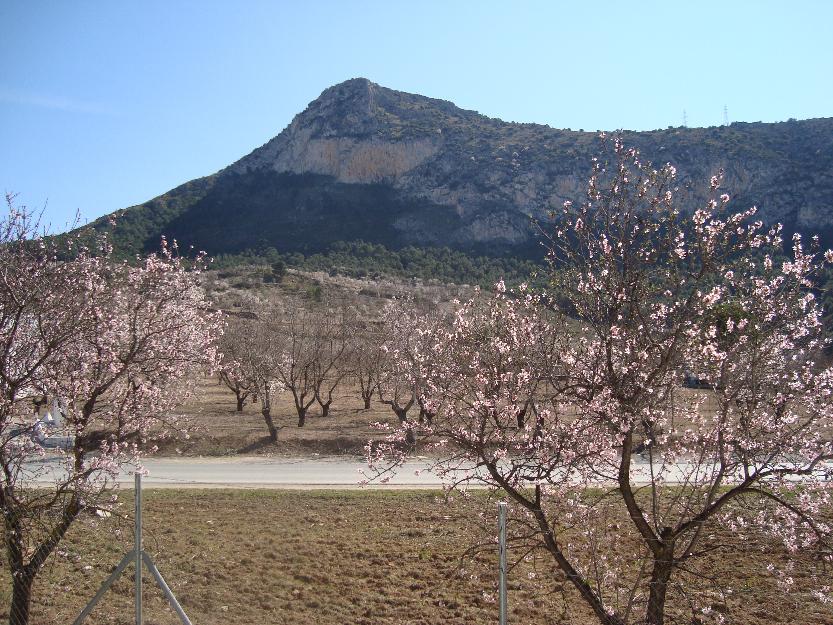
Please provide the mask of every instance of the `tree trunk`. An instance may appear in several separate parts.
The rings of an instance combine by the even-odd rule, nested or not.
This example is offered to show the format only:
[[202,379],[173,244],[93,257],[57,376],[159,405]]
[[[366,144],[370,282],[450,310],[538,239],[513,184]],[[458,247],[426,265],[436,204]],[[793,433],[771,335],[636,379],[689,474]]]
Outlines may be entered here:
[[29,621],[31,602],[33,576],[22,571],[15,571],[13,576],[12,591],[12,598],[9,621],[10,625],[28,625]]
[[654,565],[650,582],[649,595],[645,622],[649,625],[664,625],[664,611],[668,586],[673,568],[673,544],[665,543],[660,553],[654,556]]
[[422,407],[420,407],[419,420],[419,424],[427,424],[429,427],[432,426],[434,414],[433,412]]
[[237,402],[237,412],[241,412],[243,411],[244,403],[246,398],[247,397],[242,395],[238,392],[237,394],[236,392]]
[[[24,528],[16,512],[7,509],[4,515],[5,543],[10,569],[12,573],[12,598],[9,625],[29,625],[33,581],[55,547],[63,538],[82,508],[76,492],[63,509],[63,515],[55,526],[51,528],[48,536],[35,550],[28,564],[24,564]],[[81,462],[76,447],[76,466]]]
[[535,429],[533,435],[533,440],[538,441],[543,437],[545,423],[542,415],[536,411],[536,422]]
[[[5,545],[8,559],[8,568],[12,575],[12,600],[10,608],[10,625],[28,625],[33,575],[29,574],[24,559],[23,526],[16,511],[5,509],[4,514]],[[4,507],[8,505],[4,497]]]
[[542,509],[539,507],[533,511],[543,536],[545,546],[553,557],[557,565],[565,574],[568,579],[593,611],[601,625],[625,625],[624,621],[615,614],[608,613],[603,603],[591,586],[572,565],[563,552],[555,537]]
[[277,442],[278,431],[276,427],[272,418],[270,409],[265,408],[261,411],[263,416],[269,432],[271,442]]
[[371,405],[371,401],[372,393],[371,393],[367,395],[363,395],[364,405],[364,409],[366,410],[370,409]]
[[523,429],[525,427],[526,405],[517,413],[517,425],[519,429]]
[[407,412],[408,408],[400,408],[393,406],[393,409],[401,424],[406,426],[405,441],[408,447],[411,448],[415,447],[416,439],[412,428],[408,426]]
[[298,419],[298,427],[304,427],[305,423],[306,412],[306,408],[300,406],[297,407]]
[[332,402],[330,401],[321,404],[322,412],[322,417],[327,417],[329,414],[330,406]]

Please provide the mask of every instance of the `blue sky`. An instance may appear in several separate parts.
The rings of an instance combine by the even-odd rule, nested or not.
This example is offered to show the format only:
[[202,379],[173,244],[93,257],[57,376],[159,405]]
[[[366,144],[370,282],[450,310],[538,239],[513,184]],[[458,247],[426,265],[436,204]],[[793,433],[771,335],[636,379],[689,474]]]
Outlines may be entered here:
[[724,104],[732,121],[772,121],[833,116],[833,3],[827,0],[779,2],[734,1],[596,2],[385,1],[227,2],[166,0],[137,2],[7,0],[0,5],[0,137],[0,187],[17,195],[17,203],[43,212],[53,231],[61,230],[78,210],[83,221],[144,201],[190,179],[214,172],[268,141],[327,86],[361,75],[387,87],[444,99],[496,118],[577,129],[649,129],[681,124],[684,109],[690,127],[722,124]]

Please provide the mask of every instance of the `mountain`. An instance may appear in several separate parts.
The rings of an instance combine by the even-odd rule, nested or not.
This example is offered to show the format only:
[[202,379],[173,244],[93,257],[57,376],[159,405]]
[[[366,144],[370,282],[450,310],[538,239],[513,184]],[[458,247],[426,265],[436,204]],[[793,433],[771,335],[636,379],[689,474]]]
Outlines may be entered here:
[[[161,234],[216,255],[271,245],[282,252],[319,253],[338,241],[362,240],[396,249],[406,246],[447,247],[468,252],[534,257],[538,250],[530,217],[546,221],[547,210],[582,197],[592,158],[600,149],[597,133],[555,129],[544,125],[509,123],[456,107],[450,102],[392,90],[358,77],[328,88],[273,139],[218,173],[187,183],[145,203],[118,212],[113,241],[123,254],[157,247]],[[622,134],[625,143],[639,148],[646,159],[675,164],[684,183],[689,180],[702,188],[717,169],[726,170],[724,186],[738,210],[756,204],[764,221],[784,223],[788,231],[820,232],[828,244],[833,242],[833,118],[775,123],[741,123],[709,128],[679,128]],[[107,228],[109,217],[93,223],[96,228]]]

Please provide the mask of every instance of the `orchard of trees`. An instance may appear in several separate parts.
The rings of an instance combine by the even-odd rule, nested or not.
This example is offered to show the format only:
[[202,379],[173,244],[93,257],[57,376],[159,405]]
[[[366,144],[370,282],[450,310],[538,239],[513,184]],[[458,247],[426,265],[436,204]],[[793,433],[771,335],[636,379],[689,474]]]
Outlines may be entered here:
[[409,410],[421,401],[419,386],[411,383],[412,372],[400,368],[398,356],[407,352],[423,330],[415,325],[425,320],[416,313],[418,305],[410,297],[394,301],[379,319],[362,317],[353,306],[344,301],[334,303],[330,301],[318,302],[300,298],[284,298],[257,304],[254,319],[230,317],[219,345],[223,358],[218,374],[220,382],[235,394],[237,410],[242,411],[247,398],[258,402],[271,442],[278,441],[278,431],[272,412],[272,403],[277,393],[286,393],[292,397],[298,427],[303,427],[312,409],[322,417],[328,417],[340,387],[356,388],[365,409],[369,409],[374,398],[389,407],[401,423],[407,422]]
[[[763,225],[753,208],[733,213],[718,174],[709,181],[709,199],[693,214],[679,211],[679,183],[672,165],[655,168],[615,138],[606,157],[595,161],[585,198],[564,204],[542,228],[550,262],[535,284],[509,289],[501,280],[490,290],[444,307],[408,296],[390,301],[380,313],[367,314],[349,302],[329,298],[260,300],[247,315],[219,319],[207,309],[193,272],[169,246],[135,266],[110,262],[106,240],[95,250],[76,250],[72,261],[57,261],[52,245],[35,236],[26,214],[13,210],[3,226],[0,379],[3,489],[0,493],[8,563],[14,579],[14,624],[24,625],[32,581],[75,517],[106,504],[115,471],[125,462],[136,462],[151,429],[181,431],[169,409],[186,395],[196,372],[213,368],[235,398],[237,412],[256,400],[271,442],[279,437],[273,406],[278,393],[290,397],[299,428],[313,415],[327,417],[347,387],[367,409],[375,401],[390,411],[392,426],[367,448],[371,479],[385,480],[417,447],[431,451],[432,468],[453,489],[484,485],[511,502],[514,553],[547,561],[551,575],[540,577],[542,593],[563,585],[604,625],[722,622],[728,616],[713,606],[733,593],[731,579],[718,578],[709,563],[717,556],[758,567],[785,594],[794,590],[799,573],[818,601],[832,602],[833,380],[819,290],[833,256],[796,235],[785,246],[780,228]],[[19,428],[34,393],[66,398],[73,444],[63,457],[67,477],[54,490],[34,492],[19,487],[36,443]]]

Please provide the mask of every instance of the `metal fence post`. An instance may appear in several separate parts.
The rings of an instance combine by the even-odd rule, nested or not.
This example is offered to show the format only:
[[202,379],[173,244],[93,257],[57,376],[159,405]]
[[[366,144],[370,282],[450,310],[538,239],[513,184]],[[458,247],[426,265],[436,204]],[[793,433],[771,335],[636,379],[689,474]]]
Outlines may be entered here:
[[115,569],[101,586],[96,594],[76,619],[72,625],[80,625],[90,614],[98,602],[115,581],[129,566],[132,560],[135,564],[135,625],[142,625],[143,618],[142,611],[142,567],[147,566],[150,572],[162,590],[169,603],[176,613],[183,625],[192,625],[190,621],[170,588],[154,563],[150,555],[143,551],[142,530],[142,482],[140,473],[134,473],[135,482],[135,511],[134,548],[132,552],[128,551]]
[[142,625],[142,569],[143,565],[142,556],[142,514],[141,473],[137,471],[135,474],[135,533],[134,538],[135,578],[135,625]]
[[506,528],[507,506],[507,502],[499,502],[498,505],[499,516],[498,520],[499,532],[499,621],[500,625],[507,625],[507,584],[506,580],[507,574],[506,543]]

